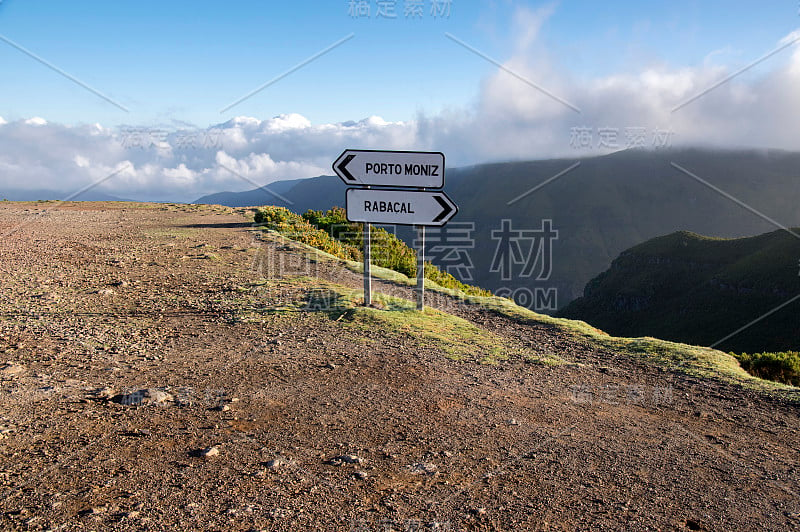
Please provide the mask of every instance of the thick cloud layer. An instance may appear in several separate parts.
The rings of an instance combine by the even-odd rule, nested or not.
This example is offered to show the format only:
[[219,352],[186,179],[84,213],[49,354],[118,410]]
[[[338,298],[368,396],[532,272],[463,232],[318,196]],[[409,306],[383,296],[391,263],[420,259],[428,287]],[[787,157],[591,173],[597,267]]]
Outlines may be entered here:
[[[249,189],[278,180],[329,174],[331,161],[345,148],[444,150],[450,166],[501,160],[583,156],[636,146],[658,148],[671,145],[752,146],[800,150],[800,32],[791,33],[775,45],[795,43],[753,68],[686,103],[746,65],[731,67],[708,63],[694,68],[649,67],[636,74],[622,74],[582,80],[572,78],[567,69],[555,67],[535,45],[535,33],[522,32],[517,52],[483,83],[473,106],[418,116],[406,122],[387,122],[376,116],[353,122],[315,125],[299,114],[288,114],[264,120],[241,117],[203,129],[86,125],[72,126],[50,123],[39,117],[9,122],[0,117],[0,186],[4,189],[49,189],[72,192],[95,184],[95,190],[128,198],[188,201],[210,192]],[[547,13],[528,13],[528,28],[538,26]]]
[[133,199],[192,200],[203,194],[225,190],[246,190],[278,180],[313,176],[330,173],[330,165],[341,146],[377,146],[400,149],[413,142],[413,128],[404,123],[390,124],[374,117],[354,123],[313,125],[301,115],[291,114],[264,120],[242,117],[204,129],[177,129],[166,127],[138,127],[126,126],[110,129],[97,124],[71,127],[59,124],[51,124],[40,118],[0,123],[0,186],[4,189],[47,189],[67,192],[76,191],[95,183],[94,190]]

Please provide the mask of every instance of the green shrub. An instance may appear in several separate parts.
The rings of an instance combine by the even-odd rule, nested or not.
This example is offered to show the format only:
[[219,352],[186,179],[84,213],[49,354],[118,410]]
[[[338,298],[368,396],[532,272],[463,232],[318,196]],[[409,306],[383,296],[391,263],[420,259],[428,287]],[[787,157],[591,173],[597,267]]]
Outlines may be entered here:
[[331,237],[327,232],[312,225],[300,216],[283,207],[268,206],[257,210],[255,216],[255,222],[290,238],[321,250],[345,260],[362,260],[363,256],[361,252],[357,247],[343,243]]
[[[375,265],[393,270],[412,278],[417,275],[417,260],[415,251],[407,246],[405,242],[383,228],[373,227],[371,233],[371,262]],[[326,212],[309,210],[302,216],[306,221],[326,231],[335,238],[347,244],[353,245],[363,252],[363,224],[359,223],[349,222],[346,217],[346,210],[340,207],[334,207]],[[430,263],[426,263],[425,272],[425,278],[429,279],[446,288],[458,289],[470,295],[490,296],[492,292],[463,283],[450,274],[442,271]]]
[[363,224],[348,221],[346,217],[346,210],[340,207],[334,207],[327,212],[311,210],[309,210],[301,217],[311,224],[326,232],[331,236],[336,239],[358,247],[362,247],[362,242]]
[[786,352],[746,354],[746,353],[739,354],[729,353],[738,360],[742,368],[750,374],[760,378],[791,385],[800,386],[800,352],[792,351]]
[[[337,207],[324,211],[310,210],[300,216],[283,207],[266,206],[259,209],[255,215],[255,222],[277,231],[293,239],[322,250],[345,260],[363,260],[363,224],[347,221],[345,208]],[[378,226],[371,229],[371,264],[393,270],[412,278],[417,275],[417,263],[416,252],[395,235]],[[450,274],[442,271],[430,263],[426,263],[425,278],[433,281],[443,287],[460,290],[468,295],[491,296],[490,291],[462,283]]]
[[272,226],[292,220],[297,219],[297,215],[283,207],[268,206],[257,210],[255,214],[255,223],[263,225]]

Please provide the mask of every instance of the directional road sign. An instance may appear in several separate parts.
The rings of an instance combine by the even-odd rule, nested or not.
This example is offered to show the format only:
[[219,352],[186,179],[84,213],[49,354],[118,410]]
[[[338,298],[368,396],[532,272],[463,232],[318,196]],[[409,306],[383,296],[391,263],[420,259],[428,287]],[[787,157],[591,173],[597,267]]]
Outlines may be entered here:
[[370,150],[345,150],[333,164],[333,170],[347,184],[353,186],[372,186],[430,188],[442,188],[444,184],[445,162],[444,154],[440,152],[380,151]]
[[353,222],[429,226],[444,226],[457,212],[457,207],[444,192],[425,191],[365,189],[351,188],[346,191],[346,205],[347,219]]

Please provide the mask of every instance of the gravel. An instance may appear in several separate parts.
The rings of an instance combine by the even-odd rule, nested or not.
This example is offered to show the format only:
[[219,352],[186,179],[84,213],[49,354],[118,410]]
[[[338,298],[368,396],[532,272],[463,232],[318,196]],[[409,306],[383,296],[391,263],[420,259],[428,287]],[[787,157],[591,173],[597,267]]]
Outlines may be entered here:
[[[0,202],[0,232],[16,230],[0,240],[0,357],[0,530],[380,530],[384,529],[515,530],[545,529],[718,530],[790,530],[800,528],[800,458],[800,413],[797,405],[771,399],[732,384],[688,376],[598,348],[545,325],[516,322],[477,308],[434,297],[430,302],[520,346],[567,359],[568,366],[545,366],[512,359],[493,365],[451,360],[443,351],[406,332],[298,309],[317,277],[359,290],[362,276],[325,261],[311,262],[299,250],[276,239],[256,240],[243,213],[222,207],[75,203],[33,205]],[[373,290],[414,300],[411,288],[375,280]],[[643,393],[629,401],[629,386]],[[212,410],[233,402],[231,411]],[[114,294],[96,293],[112,285]]]

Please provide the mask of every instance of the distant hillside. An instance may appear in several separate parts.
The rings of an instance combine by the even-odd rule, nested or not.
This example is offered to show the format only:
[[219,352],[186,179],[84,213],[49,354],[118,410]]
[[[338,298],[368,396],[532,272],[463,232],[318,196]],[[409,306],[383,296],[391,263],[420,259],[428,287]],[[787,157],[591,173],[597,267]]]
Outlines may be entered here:
[[[471,241],[474,248],[466,249],[473,268],[449,271],[464,281],[484,287],[502,295],[513,295],[520,304],[548,313],[548,290],[556,293],[559,308],[581,295],[587,282],[610,266],[611,261],[623,250],[656,236],[682,230],[723,237],[740,237],[772,231],[774,226],[669,164],[675,162],[700,178],[786,225],[800,225],[800,153],[775,151],[678,149],[653,151],[630,150],[599,157],[490,164],[447,169],[445,191],[459,205],[459,213],[452,221],[454,229],[458,223],[475,223]],[[552,271],[547,279],[538,280],[539,264],[532,276],[522,276],[525,262],[512,264],[505,276],[491,267],[497,251],[505,248],[492,232],[501,230],[503,219],[509,220],[512,231],[541,229],[543,219],[552,219],[552,227],[559,235],[552,248]],[[309,208],[322,209],[344,204],[345,186],[337,177],[323,176],[300,181],[282,195],[292,204],[254,196],[250,203],[284,205],[300,214]],[[408,229],[400,228],[397,235],[407,240],[414,238]],[[578,162],[579,166],[559,178],[552,178]],[[517,241],[527,252],[530,242]],[[432,257],[433,262],[442,266],[442,257]]]
[[273,205],[288,206],[283,197],[291,188],[303,181],[307,181],[304,179],[297,179],[274,182],[257,189],[241,192],[220,192],[201,197],[192,203],[199,204],[214,204],[235,207],[255,206],[268,204]]
[[321,176],[301,181],[286,193],[286,198],[291,201],[291,205],[283,205],[295,212],[301,214],[310,209],[319,210],[326,210],[334,206],[345,207],[345,192],[348,187],[336,176]]
[[[684,231],[653,239],[625,251],[612,263],[611,268],[594,279],[586,286],[584,295],[559,312],[559,316],[583,320],[616,336],[650,336],[698,345],[712,345],[800,293],[800,239],[785,231],[780,230],[751,238],[729,239],[708,238]],[[799,320],[800,303],[799,299],[719,345],[719,349],[741,352],[800,350]]]

